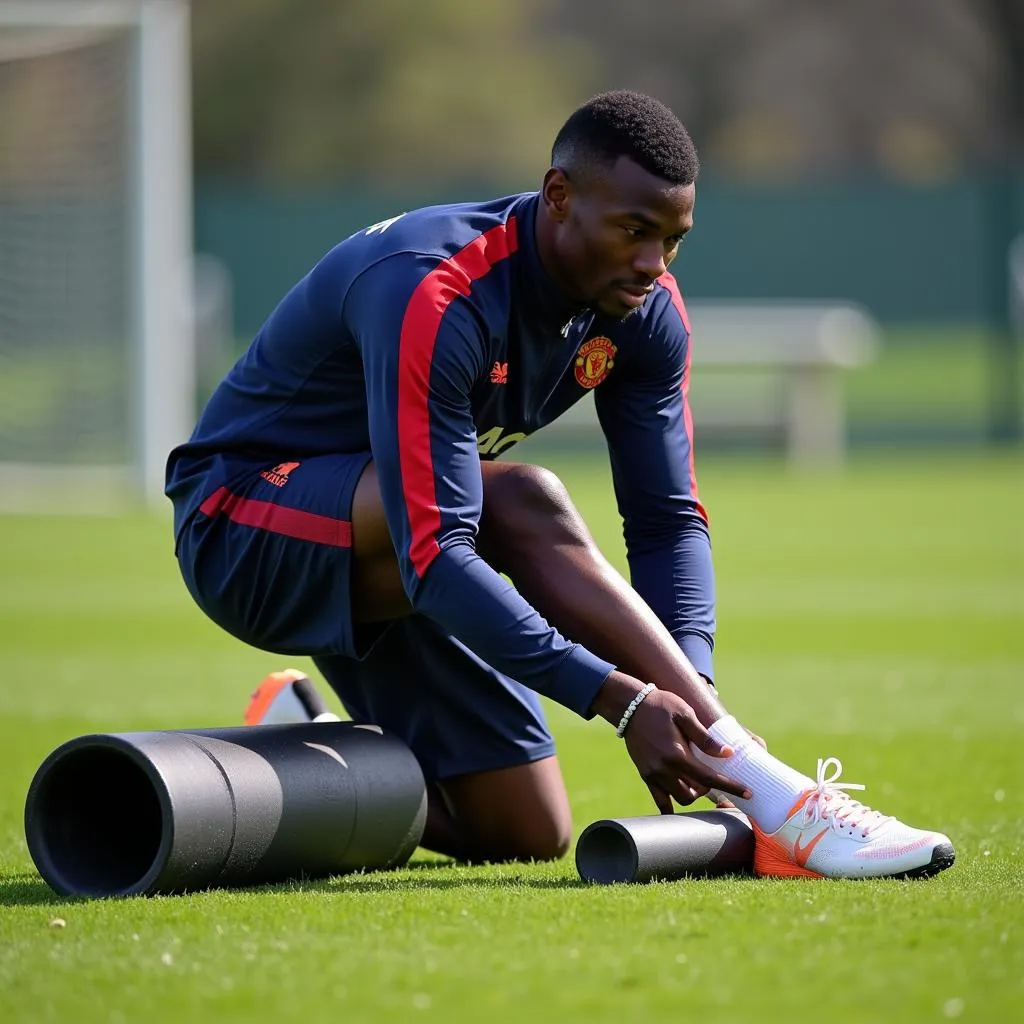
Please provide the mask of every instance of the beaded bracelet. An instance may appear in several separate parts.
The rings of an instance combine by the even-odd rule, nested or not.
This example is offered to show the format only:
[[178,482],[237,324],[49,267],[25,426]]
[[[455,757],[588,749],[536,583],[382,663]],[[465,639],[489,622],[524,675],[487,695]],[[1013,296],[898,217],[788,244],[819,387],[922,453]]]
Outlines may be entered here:
[[635,696],[625,710],[616,731],[616,736],[620,738],[624,738],[625,731],[632,716],[641,703],[645,700],[648,695],[657,688],[654,684],[648,683]]

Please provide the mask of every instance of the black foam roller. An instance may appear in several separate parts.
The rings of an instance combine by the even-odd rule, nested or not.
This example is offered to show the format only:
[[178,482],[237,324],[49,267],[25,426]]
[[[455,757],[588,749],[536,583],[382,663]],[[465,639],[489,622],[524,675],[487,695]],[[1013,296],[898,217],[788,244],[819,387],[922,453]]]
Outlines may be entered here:
[[209,730],[88,735],[68,741],[48,756],[31,782],[25,806],[25,829],[30,854],[44,880],[61,895],[116,896],[181,892],[216,886],[246,885],[397,866],[406,862],[422,836],[426,815],[426,789],[420,766],[404,743],[373,726],[344,723],[312,723]]
[[576,848],[576,865],[582,880],[603,884],[665,880],[748,872],[752,870],[754,843],[753,831],[746,816],[737,810],[712,810],[674,814],[599,820],[588,826],[580,836]]

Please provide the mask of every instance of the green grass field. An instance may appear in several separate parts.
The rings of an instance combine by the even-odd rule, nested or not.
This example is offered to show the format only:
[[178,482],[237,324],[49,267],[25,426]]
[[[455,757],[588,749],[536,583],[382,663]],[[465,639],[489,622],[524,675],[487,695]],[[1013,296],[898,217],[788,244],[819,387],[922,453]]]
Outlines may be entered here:
[[[718,679],[730,708],[793,764],[812,771],[816,756],[838,755],[847,781],[866,783],[868,804],[951,834],[959,854],[954,868],[928,882],[816,883],[734,879],[606,888],[580,884],[571,857],[557,864],[457,867],[419,852],[408,869],[251,890],[96,903],[56,898],[34,872],[21,831],[24,795],[36,766],[58,743],[84,732],[235,724],[252,684],[280,662],[220,634],[191,604],[176,574],[166,520],[0,517],[0,955],[0,1022],[269,1021],[617,1022],[640,1020],[1011,1020],[1024,1013],[1024,459],[963,452],[956,457],[896,455],[855,460],[842,475],[792,475],[780,463],[721,458],[703,464],[702,493],[712,513],[720,596]],[[609,728],[551,709],[578,830],[594,818],[651,812],[646,793]],[[621,544],[602,462],[578,458],[550,463],[562,474],[603,545],[621,563]]]

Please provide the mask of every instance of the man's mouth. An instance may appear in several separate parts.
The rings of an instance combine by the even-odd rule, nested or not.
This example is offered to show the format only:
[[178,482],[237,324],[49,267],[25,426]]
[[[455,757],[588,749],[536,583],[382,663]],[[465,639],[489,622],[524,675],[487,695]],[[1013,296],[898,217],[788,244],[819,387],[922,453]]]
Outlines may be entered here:
[[622,298],[626,305],[633,307],[638,307],[643,304],[646,298],[653,290],[654,284],[643,285],[632,283],[628,284],[617,284],[615,288],[616,293]]

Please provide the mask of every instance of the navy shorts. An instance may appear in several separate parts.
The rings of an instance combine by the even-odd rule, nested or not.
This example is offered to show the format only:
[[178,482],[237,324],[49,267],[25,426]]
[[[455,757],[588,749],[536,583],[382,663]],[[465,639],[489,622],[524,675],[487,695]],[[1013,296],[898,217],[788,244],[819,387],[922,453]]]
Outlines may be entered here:
[[283,655],[310,655],[355,722],[376,723],[404,740],[416,756],[429,780],[525,764],[554,754],[554,746],[537,693],[492,668],[426,618],[416,615],[370,627],[353,622],[351,614],[351,510],[355,488],[371,456],[362,453],[318,457],[277,464],[216,491],[190,520],[179,539],[178,558],[187,587],[201,609],[222,628],[252,646]]

